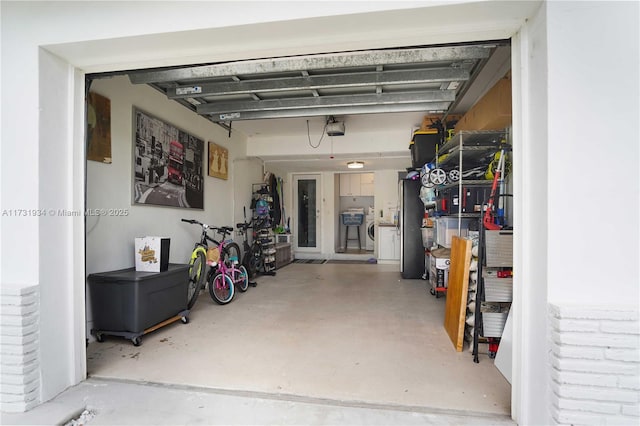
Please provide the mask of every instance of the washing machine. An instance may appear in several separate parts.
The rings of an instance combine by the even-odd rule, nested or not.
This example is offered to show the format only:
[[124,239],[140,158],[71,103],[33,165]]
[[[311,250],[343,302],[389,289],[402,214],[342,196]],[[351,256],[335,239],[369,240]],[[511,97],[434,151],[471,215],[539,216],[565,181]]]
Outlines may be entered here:
[[366,243],[365,247],[367,251],[373,251],[375,246],[375,218],[374,214],[369,214],[365,216],[366,236]]

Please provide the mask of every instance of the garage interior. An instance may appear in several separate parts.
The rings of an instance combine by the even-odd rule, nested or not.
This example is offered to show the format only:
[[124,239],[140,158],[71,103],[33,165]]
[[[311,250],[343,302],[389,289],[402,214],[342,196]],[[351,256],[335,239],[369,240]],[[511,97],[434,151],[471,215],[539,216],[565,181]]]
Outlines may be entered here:
[[[258,275],[258,286],[240,294],[228,306],[216,306],[204,291],[189,314],[189,324],[174,323],[150,333],[139,348],[124,339],[112,337],[101,343],[92,340],[87,347],[87,375],[95,377],[207,387],[227,391],[300,397],[385,406],[423,408],[510,415],[511,387],[487,355],[487,345],[480,346],[480,363],[474,363],[467,343],[463,352],[456,352],[443,326],[446,298],[429,295],[429,281],[402,278],[397,264],[313,264],[291,263],[278,270],[276,276]],[[96,80],[124,73],[134,85],[147,85],[196,114],[222,127],[230,134],[241,132],[249,138],[271,132],[286,132],[287,127],[304,128],[310,119],[325,125],[336,119],[345,123],[347,133],[353,128],[348,124],[362,120],[373,128],[377,120],[416,130],[425,123],[426,117],[440,117],[443,122],[462,116],[510,70],[509,40],[486,43],[341,53],[300,57],[259,59],[234,63],[210,64],[90,76]],[[391,169],[403,173],[412,169],[410,149],[380,156],[377,152],[337,153],[330,155],[260,155],[263,168],[288,177],[295,173],[342,172],[346,161],[365,160],[368,171]],[[293,258],[306,257],[294,252]],[[89,181],[86,192],[93,191]]]

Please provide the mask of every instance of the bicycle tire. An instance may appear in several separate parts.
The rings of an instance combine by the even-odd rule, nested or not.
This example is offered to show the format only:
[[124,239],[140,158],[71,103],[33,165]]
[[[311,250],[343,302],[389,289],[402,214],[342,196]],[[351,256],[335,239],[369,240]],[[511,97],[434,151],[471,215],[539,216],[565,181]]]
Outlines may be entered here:
[[223,258],[229,268],[232,266],[232,263],[239,264],[241,259],[241,253],[240,248],[238,244],[234,242],[230,242],[224,246],[223,253],[224,257]]
[[240,266],[234,269],[234,282],[235,284],[241,292],[246,292],[248,288],[249,284],[249,278],[247,269],[244,265],[240,265]]
[[250,278],[254,278],[257,274],[264,267],[263,263],[262,248],[259,243],[253,243],[251,250],[251,268],[253,271],[253,276]]
[[192,309],[202,289],[205,278],[206,258],[204,250],[196,249],[195,253],[192,256],[189,265],[189,279],[187,297],[187,309]]
[[256,244],[254,244],[244,253],[242,265],[244,265],[249,275],[249,279],[254,279],[256,276],[259,269],[259,261],[261,257],[260,251],[260,247]]
[[[234,242],[230,242],[223,248],[223,259],[231,276],[234,282],[234,284],[241,292],[245,292],[248,288],[248,276],[246,268],[240,265],[241,253],[239,245]],[[245,279],[240,280],[241,274]],[[241,266],[242,270],[239,270]]]
[[234,287],[233,280],[228,275],[221,273],[217,273],[213,279],[209,284],[209,292],[212,299],[218,304],[223,305],[229,303],[233,299],[234,295]]

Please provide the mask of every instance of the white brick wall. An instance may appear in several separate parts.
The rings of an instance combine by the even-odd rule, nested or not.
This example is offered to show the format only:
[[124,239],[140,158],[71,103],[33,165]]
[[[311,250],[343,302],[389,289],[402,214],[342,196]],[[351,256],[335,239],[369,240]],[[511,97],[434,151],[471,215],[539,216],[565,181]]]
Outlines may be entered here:
[[549,326],[551,381],[551,416],[558,424],[625,425],[640,425],[640,315],[637,308],[602,306],[549,306]]
[[37,286],[25,287],[2,285],[1,292],[0,311],[0,410],[4,412],[24,412],[39,404],[40,386],[40,369],[38,353],[39,342],[38,337],[38,295]]

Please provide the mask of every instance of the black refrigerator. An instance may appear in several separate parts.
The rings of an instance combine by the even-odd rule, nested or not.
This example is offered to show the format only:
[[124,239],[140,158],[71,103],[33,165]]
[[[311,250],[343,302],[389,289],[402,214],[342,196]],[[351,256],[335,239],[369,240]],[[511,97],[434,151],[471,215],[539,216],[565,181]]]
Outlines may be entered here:
[[419,196],[421,184],[419,179],[414,180],[399,180],[399,187],[400,209],[399,219],[401,243],[400,254],[400,268],[402,278],[409,279],[421,279],[424,273],[424,251],[421,228],[424,215],[424,205]]

